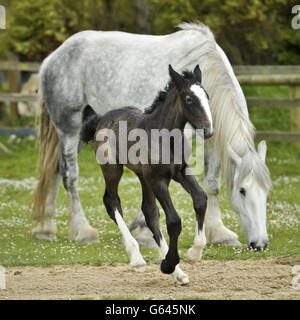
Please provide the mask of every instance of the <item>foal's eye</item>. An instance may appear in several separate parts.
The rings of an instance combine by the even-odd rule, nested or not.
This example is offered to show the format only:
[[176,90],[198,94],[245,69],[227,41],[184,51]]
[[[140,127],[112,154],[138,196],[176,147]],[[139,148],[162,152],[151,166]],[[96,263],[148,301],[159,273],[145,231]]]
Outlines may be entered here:
[[240,188],[239,191],[241,196],[245,197],[246,194],[246,190],[244,188]]
[[186,96],[186,102],[187,104],[191,104],[192,102],[192,100],[190,96],[188,96],[190,95]]

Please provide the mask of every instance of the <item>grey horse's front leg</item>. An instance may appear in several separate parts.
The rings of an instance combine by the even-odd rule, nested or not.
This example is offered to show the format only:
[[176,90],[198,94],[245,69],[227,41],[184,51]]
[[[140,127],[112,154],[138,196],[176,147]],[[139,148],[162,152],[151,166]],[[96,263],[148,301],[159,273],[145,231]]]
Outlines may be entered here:
[[237,234],[225,227],[222,220],[221,215],[219,204],[219,195],[221,175],[221,168],[219,159],[213,146],[211,143],[205,143],[205,189],[208,197],[207,208],[205,218],[205,231],[207,242],[212,243],[217,243],[236,246],[240,245]]
[[158,248],[157,244],[153,238],[153,234],[147,226],[144,214],[142,210],[139,210],[136,214],[136,215],[130,226],[130,231],[134,236],[138,243],[140,247],[153,248]]

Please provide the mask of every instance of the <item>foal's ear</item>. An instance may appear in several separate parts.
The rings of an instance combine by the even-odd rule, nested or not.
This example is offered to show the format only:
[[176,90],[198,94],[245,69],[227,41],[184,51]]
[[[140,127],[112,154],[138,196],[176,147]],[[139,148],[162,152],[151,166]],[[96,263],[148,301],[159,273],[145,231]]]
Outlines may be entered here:
[[171,65],[169,65],[169,74],[171,78],[174,82],[178,90],[182,89],[184,86],[185,82],[182,76],[173,69]]
[[201,84],[202,80],[202,73],[198,64],[197,65],[194,70],[194,73],[196,80],[200,82]]

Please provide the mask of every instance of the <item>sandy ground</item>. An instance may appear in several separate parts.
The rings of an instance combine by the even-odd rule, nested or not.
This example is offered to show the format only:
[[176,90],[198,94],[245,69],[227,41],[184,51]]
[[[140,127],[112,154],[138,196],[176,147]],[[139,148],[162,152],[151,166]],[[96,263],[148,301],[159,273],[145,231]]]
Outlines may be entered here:
[[208,260],[193,264],[181,263],[181,268],[190,276],[190,283],[185,286],[179,286],[174,284],[171,276],[162,274],[159,270],[159,264],[147,265],[146,270],[142,273],[134,271],[126,265],[90,267],[81,265],[71,266],[36,267],[15,267],[6,269],[6,290],[0,290],[0,300],[5,299],[96,299],[109,298],[162,299],[180,299],[184,298],[197,299],[300,299],[300,289],[296,290],[292,286],[292,267],[300,264],[300,256],[298,257],[286,257],[239,261],[218,261]]

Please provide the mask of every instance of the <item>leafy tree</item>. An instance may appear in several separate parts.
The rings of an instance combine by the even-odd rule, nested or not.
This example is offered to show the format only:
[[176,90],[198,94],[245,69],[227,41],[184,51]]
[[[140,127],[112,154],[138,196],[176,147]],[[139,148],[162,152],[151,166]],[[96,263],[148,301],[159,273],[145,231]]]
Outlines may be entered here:
[[160,34],[166,34],[176,31],[175,26],[184,21],[201,21],[208,25],[214,33],[217,41],[227,54],[233,64],[299,64],[299,32],[292,29],[291,24],[292,15],[291,10],[294,4],[292,0],[162,0],[84,0],[77,1],[71,0],[4,0],[8,6],[7,15],[7,30],[0,35],[0,54],[8,51],[12,51],[18,54],[21,60],[40,61],[70,36],[76,32],[88,29],[103,30],[118,30],[130,32]]
[[1,37],[1,45],[4,51],[12,51],[18,53],[21,59],[40,61],[52,51],[56,48],[71,35],[77,32],[88,29],[104,30],[117,29],[118,25],[114,20],[115,14],[114,9],[111,5],[117,1],[100,1],[86,0],[82,1],[64,0],[12,0],[7,16],[7,30]]

